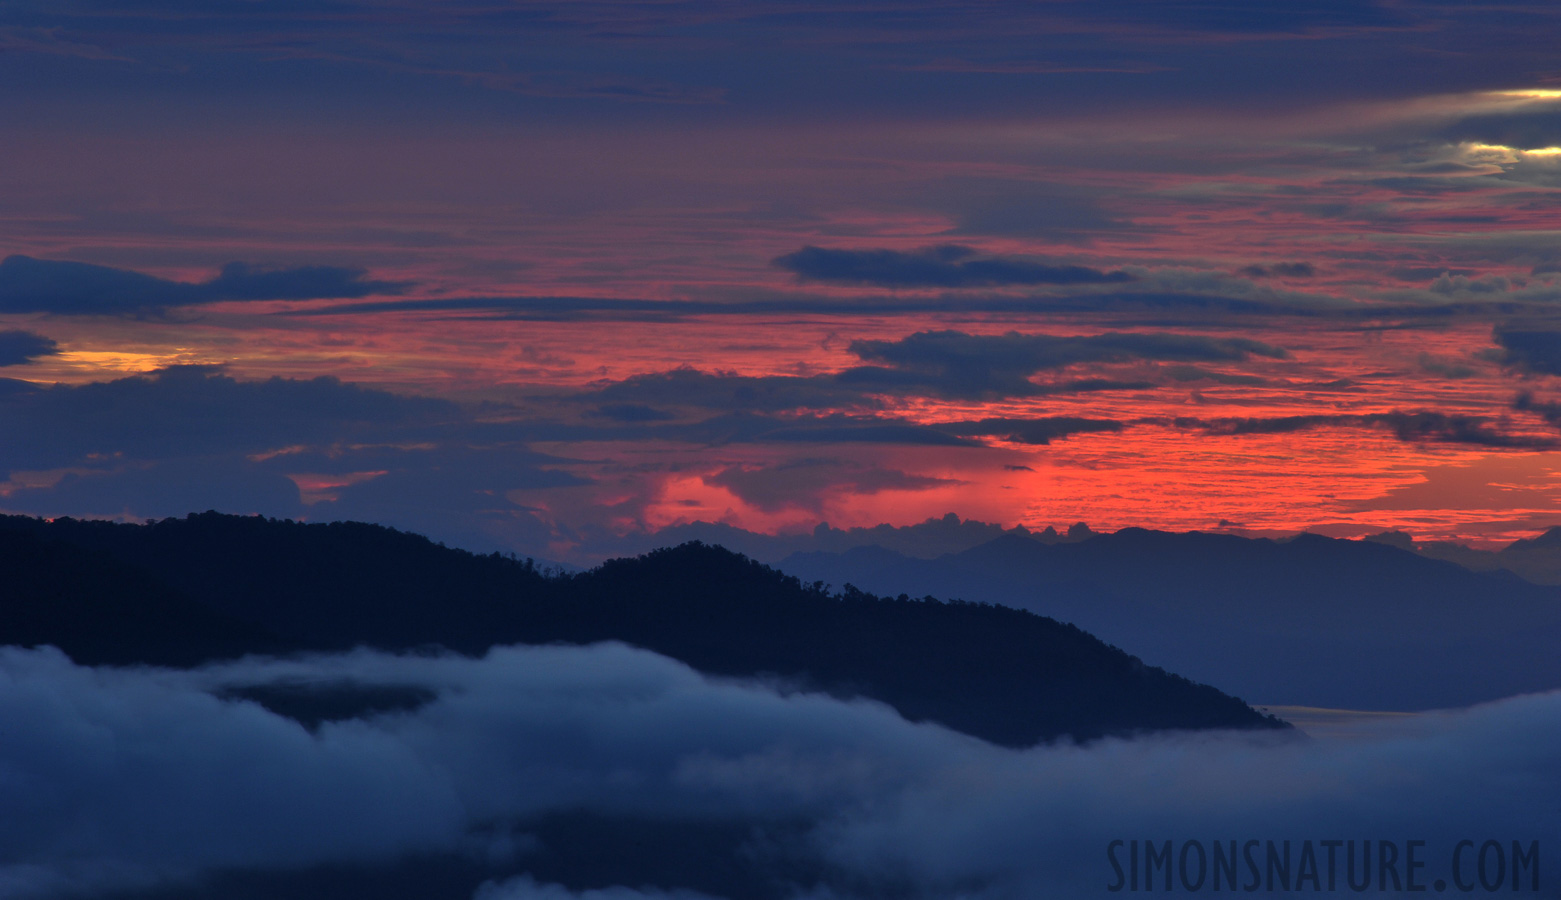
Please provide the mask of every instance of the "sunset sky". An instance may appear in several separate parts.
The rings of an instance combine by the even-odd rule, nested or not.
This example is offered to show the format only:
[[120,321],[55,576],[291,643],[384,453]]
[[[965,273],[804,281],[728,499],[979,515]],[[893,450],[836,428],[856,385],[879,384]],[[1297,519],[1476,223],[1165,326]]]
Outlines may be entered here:
[[701,520],[766,532],[916,522],[947,513],[1007,525],[1363,535],[1388,529],[1491,545],[1561,523],[1561,7],[1553,3],[940,2],[248,2],[244,0],[9,0],[0,16],[0,512],[144,519],[203,510],[383,522],[467,547],[581,561],[614,538]]

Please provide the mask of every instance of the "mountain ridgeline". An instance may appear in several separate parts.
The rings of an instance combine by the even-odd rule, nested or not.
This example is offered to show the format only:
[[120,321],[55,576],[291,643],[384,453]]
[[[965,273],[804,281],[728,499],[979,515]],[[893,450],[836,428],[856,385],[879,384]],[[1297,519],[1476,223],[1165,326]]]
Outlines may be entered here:
[[1074,627],[1022,610],[972,603],[876,596],[849,587],[836,593],[720,548],[692,542],[574,574],[546,573],[528,561],[447,548],[415,535],[363,523],[314,524],[207,513],[143,524],[0,516],[0,644],[55,644],[79,663],[184,666],[241,655],[340,650],[363,646],[395,651],[438,647],[473,655],[497,644],[620,641],[672,657],[713,676],[772,676],[805,688],[884,701],[911,720],[935,722],[990,741],[1018,747],[1067,735],[1082,740],[1161,729],[1282,728],[1286,725],[1215,689],[1150,666]]
[[1077,541],[1049,543],[1014,534],[934,559],[914,559],[881,547],[858,547],[843,553],[794,554],[777,565],[803,578],[852,583],[870,591],[893,592],[907,589],[1004,605],[1071,622],[1158,665],[1264,703],[1366,710],[1420,710],[1460,706],[1561,687],[1561,589],[1533,584],[1505,571],[1477,572],[1397,546],[1305,534],[1284,541],[1207,533],[1169,533],[1130,528]]

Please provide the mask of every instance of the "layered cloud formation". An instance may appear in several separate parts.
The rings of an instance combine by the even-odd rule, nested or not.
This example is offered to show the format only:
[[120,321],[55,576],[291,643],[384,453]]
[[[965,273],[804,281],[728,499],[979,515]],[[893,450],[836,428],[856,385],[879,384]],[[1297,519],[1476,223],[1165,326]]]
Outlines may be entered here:
[[[0,512],[139,518],[203,510],[384,522],[455,544],[586,563],[688,534],[806,550],[878,534],[930,557],[1024,524],[1366,534],[1396,527],[1423,537],[1501,541],[1553,526],[1561,501],[1561,127],[1556,4],[1047,2],[665,3],[299,3],[20,0],[0,6],[0,80],[27,88],[0,94]],[[244,663],[191,673],[80,669],[49,650],[0,652],[0,895],[165,900],[262,894],[337,900],[345,882],[384,900],[616,900],[1085,897],[1108,892],[1110,840],[1426,840],[1429,882],[1459,839],[1546,840],[1556,834],[1561,712],[1554,694],[1373,727],[1356,743],[1179,736],[1011,751],[786,686],[718,682],[625,647],[502,649],[481,660],[367,655]],[[251,702],[324,693],[401,701],[297,722]]]
[[[80,669],[52,650],[0,649],[0,761],[11,774],[0,786],[8,816],[0,829],[0,883],[8,896],[38,898],[136,888],[174,890],[244,872],[309,898],[330,865],[367,877],[415,858],[453,860],[436,895],[610,900],[687,894],[848,898],[893,890],[912,897],[1104,896],[1114,876],[1105,851],[1112,840],[1290,840],[1299,855],[1303,840],[1425,840],[1423,882],[1450,877],[1450,855],[1459,839],[1545,842],[1558,827],[1556,754],[1561,751],[1561,698],[1549,694],[1377,726],[1350,740],[1239,735],[1165,736],[1013,751],[900,718],[887,708],[760,685],[710,680],[659,656],[613,644],[579,648],[499,648],[480,659],[355,654],[288,661],[251,660],[192,672]],[[626,883],[548,883],[562,853],[548,822],[560,815],[585,816],[601,839],[629,823],[711,829]],[[432,700],[359,718],[340,712],[308,727],[234,695],[266,685],[321,689],[417,688]],[[622,863],[608,856],[593,871],[612,871]]]
[[[1271,341],[1234,334],[1155,330],[1063,334],[940,330],[841,342],[841,368],[800,374],[749,374],[682,367],[475,401],[445,399],[345,382],[333,376],[250,380],[217,366],[175,366],[107,381],[48,386],[9,380],[0,394],[0,508],[33,514],[161,517],[208,509],[306,518],[357,518],[417,530],[462,546],[592,562],[582,545],[703,517],[749,528],[816,523],[858,509],[844,524],[876,525],[874,504],[918,503],[912,518],[968,507],[973,485],[1025,481],[1047,454],[1121,454],[1162,441],[1199,441],[1208,453],[1261,441],[1348,441],[1353,433],[1405,454],[1423,448],[1509,453],[1549,451],[1558,445],[1554,396],[1545,387],[1548,328],[1503,326],[1490,339],[1497,345],[1464,362],[1432,357],[1411,340],[1402,357],[1403,379],[1430,377],[1483,384],[1522,380],[1486,401],[1445,411],[1432,407],[1440,387],[1375,401],[1355,379],[1318,380],[1329,370]],[[47,337],[21,331],[18,350],[48,359],[63,352]],[[1037,526],[1098,517],[1065,511]]]
[[[127,6],[22,4],[0,10],[0,72],[35,89],[0,102],[7,166],[0,173],[0,394],[0,510],[147,517],[213,506],[237,512],[369,516],[468,545],[567,557],[586,542],[703,521],[766,531],[911,522],[949,511],[1007,524],[1246,528],[1356,535],[1398,527],[1445,539],[1509,540],[1552,525],[1561,491],[1545,479],[1556,445],[1560,158],[1552,6],[1344,3],[1285,10],[1187,4],[876,2],[848,9],[668,2],[648,12],[617,4],[334,4],[331,13],[140,0]],[[256,410],[251,433],[187,392],[243,393],[254,382],[323,412],[322,377],[401,400],[441,399],[453,406],[415,421]],[[144,410],[147,434],[130,440],[104,404]],[[166,412],[132,401],[126,378],[170,394]],[[184,365],[222,366],[202,389]],[[235,438],[218,449],[208,415]],[[7,433],[57,426],[60,438]]]
[[24,364],[38,358],[58,353],[58,346],[56,342],[39,334],[21,330],[0,330],[0,366],[10,366]]
[[836,250],[810,246],[777,258],[773,263],[804,280],[907,288],[970,287],[1021,285],[1121,283],[1135,280],[1133,276],[1123,271],[1105,272],[1082,266],[1052,266],[1024,260],[980,257],[974,248],[958,245],[941,245],[912,252],[885,250]]
[[406,285],[364,279],[365,270],[326,266],[287,268],[261,268],[238,262],[226,264],[217,277],[198,283],[168,280],[128,270],[76,262],[45,260],[16,255],[0,260],[0,313],[48,313],[58,315],[117,315],[154,312],[171,308],[224,301],[291,300],[362,297],[371,294],[396,293]]

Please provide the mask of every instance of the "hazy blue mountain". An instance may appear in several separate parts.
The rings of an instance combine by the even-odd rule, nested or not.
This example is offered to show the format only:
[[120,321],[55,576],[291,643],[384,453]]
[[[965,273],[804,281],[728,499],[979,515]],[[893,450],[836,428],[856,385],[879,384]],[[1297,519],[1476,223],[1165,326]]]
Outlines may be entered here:
[[1416,541],[1409,535],[1402,532],[1388,532],[1371,536],[1367,540],[1391,544],[1429,558],[1447,560],[1476,571],[1507,571],[1536,584],[1561,585],[1561,527],[1553,527],[1533,538],[1517,540],[1498,550],[1479,550],[1451,541]]
[[1285,541],[1197,533],[1179,534],[1126,529],[1082,541],[1048,544],[1013,535],[932,560],[915,559],[881,548],[862,547],[840,554],[797,554],[778,566],[802,578],[886,593],[911,590],[1011,606],[1070,622],[1151,662],[1263,703],[1411,710],[1462,705],[1561,685],[1561,592],[1502,573],[1481,573],[1378,542],[1337,540],[1309,534]]
[[729,524],[700,521],[675,525],[655,531],[587,541],[578,553],[598,559],[611,556],[637,555],[658,548],[694,541],[722,546],[770,565],[792,554],[810,552],[843,552],[859,547],[883,547],[911,557],[930,558],[979,546],[1000,536],[1015,535],[1049,543],[1081,540],[1093,535],[1088,526],[1080,522],[1061,534],[1051,527],[1035,533],[1020,525],[1010,528],[949,513],[909,525],[881,524],[869,527],[836,528],[825,522],[804,533],[765,534],[746,530]]

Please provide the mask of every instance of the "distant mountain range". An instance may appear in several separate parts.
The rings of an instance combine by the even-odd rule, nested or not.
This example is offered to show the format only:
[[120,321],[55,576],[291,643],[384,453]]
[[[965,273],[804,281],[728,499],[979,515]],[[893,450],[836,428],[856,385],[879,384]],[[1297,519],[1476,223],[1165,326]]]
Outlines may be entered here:
[[1458,706],[1561,685],[1561,589],[1522,580],[1499,562],[1536,566],[1561,544],[1550,536],[1498,554],[1472,554],[1467,561],[1491,569],[1479,573],[1432,554],[1451,552],[1439,546],[1424,552],[1391,537],[1367,541],[1340,540],[1307,534],[1281,541],[1219,534],[1177,534],[1133,529],[1061,541],[1012,532],[972,548],[926,560],[881,547],[861,546],[839,553],[798,553],[777,564],[801,578],[885,593],[918,592],[1002,604],[1070,622],[1151,662],[1264,703],[1363,709],[1412,710]]
[[1507,571],[1536,584],[1561,585],[1561,527],[1552,527],[1535,538],[1518,540],[1496,551],[1474,549],[1459,543],[1447,541],[1418,542],[1404,532],[1388,532],[1371,536],[1367,540],[1396,546],[1429,558],[1450,561],[1475,571]]
[[[447,548],[415,535],[361,523],[312,524],[207,513],[142,525],[0,516],[0,644],[55,644],[80,663],[186,666],[242,654],[340,650],[362,645],[397,651],[439,647],[472,655],[508,643],[624,641],[671,657],[714,676],[768,676],[806,688],[882,700],[913,720],[930,720],[997,743],[1019,746],[1066,735],[1082,739],[1160,729],[1286,727],[1220,691],[1149,665],[1075,627],[1020,609],[931,599],[932,585],[911,587],[895,599],[806,583],[730,551],[696,542],[610,562],[584,573],[548,573],[526,561]],[[1001,556],[1012,543],[1005,537],[976,549]],[[342,699],[322,697],[308,717]]]
[[[823,522],[808,532],[772,534],[749,531],[729,524],[699,521],[611,538],[599,536],[582,543],[575,556],[598,559],[612,556],[637,555],[661,547],[695,541],[722,546],[773,566],[798,553],[842,553],[861,547],[884,548],[912,558],[931,559],[968,550],[1004,536],[1020,537],[1047,544],[1076,543],[1098,535],[1085,523],[1076,523],[1062,532],[1050,527],[1034,532],[1022,526],[1006,527],[949,513],[913,524],[839,528]],[[1561,525],[1534,538],[1518,540],[1498,550],[1480,550],[1452,541],[1418,541],[1405,532],[1391,531],[1368,536],[1363,539],[1408,550],[1426,558],[1449,561],[1474,571],[1507,571],[1535,584],[1561,586]]]
[[599,535],[585,540],[576,550],[574,558],[598,559],[641,554],[655,549],[694,541],[721,546],[771,565],[797,552],[842,552],[862,546],[883,547],[915,558],[931,558],[972,548],[1005,535],[1015,535],[1049,543],[1084,540],[1096,534],[1084,523],[1077,523],[1062,533],[1051,527],[1036,532],[1021,526],[1008,527],[949,514],[912,524],[838,528],[823,522],[808,532],[771,534],[750,531],[725,523],[701,521],[673,525],[657,530],[610,537]]

